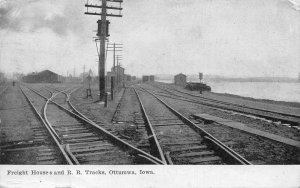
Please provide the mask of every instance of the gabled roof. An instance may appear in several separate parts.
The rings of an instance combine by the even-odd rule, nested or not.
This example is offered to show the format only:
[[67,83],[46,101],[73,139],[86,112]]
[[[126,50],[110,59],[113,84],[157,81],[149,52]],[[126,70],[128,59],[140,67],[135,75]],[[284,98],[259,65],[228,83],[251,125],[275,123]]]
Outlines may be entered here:
[[178,73],[180,74],[175,75],[175,77],[179,76],[183,76],[186,77],[186,75],[182,73]]
[[49,70],[45,70],[40,72],[37,74],[41,74],[46,73],[57,74]]

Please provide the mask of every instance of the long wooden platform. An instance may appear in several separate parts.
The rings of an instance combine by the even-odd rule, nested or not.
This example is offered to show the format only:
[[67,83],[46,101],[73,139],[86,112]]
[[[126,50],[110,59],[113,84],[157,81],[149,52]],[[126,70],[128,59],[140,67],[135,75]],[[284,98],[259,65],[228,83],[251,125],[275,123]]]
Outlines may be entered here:
[[233,121],[231,120],[221,118],[207,114],[193,114],[192,116],[197,119],[204,121],[204,123],[211,123],[215,122],[226,126],[241,130],[242,131],[256,135],[266,138],[292,146],[300,148],[300,142],[292,139],[280,136],[270,133],[253,128],[250,127],[242,123]]

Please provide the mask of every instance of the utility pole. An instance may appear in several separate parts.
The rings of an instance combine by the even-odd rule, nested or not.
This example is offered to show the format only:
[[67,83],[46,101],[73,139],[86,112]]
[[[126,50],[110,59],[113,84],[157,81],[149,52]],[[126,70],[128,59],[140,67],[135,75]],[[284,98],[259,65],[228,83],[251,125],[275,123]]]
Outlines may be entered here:
[[117,63],[117,83],[118,85],[121,81],[121,76],[120,69],[121,71],[120,61],[122,60],[122,56],[121,55],[117,55],[116,57]]
[[[117,74],[118,70],[116,68],[116,56],[117,58],[116,52],[122,52],[123,50],[123,44],[109,43],[111,44],[108,44],[106,52],[107,51],[113,51],[113,72],[116,73],[116,86],[118,83],[118,72]],[[118,56],[120,56],[119,54]]]
[[115,49],[116,51],[115,46],[115,42],[113,45],[113,66],[115,70]]
[[106,31],[106,0],[102,0],[101,15],[101,33],[99,37],[100,37],[100,48],[99,65],[98,69],[99,73],[99,83],[100,97],[100,101],[103,101],[105,96],[105,39],[107,34]]
[[122,60],[120,58],[122,57],[118,55],[116,57],[117,64],[116,68],[117,80],[117,85],[119,85],[120,81],[120,67],[121,69],[119,62],[119,60]]
[[85,70],[85,64],[83,67],[83,72],[82,79],[83,85],[84,87],[84,82]]
[[124,44],[109,43],[107,47],[107,50],[105,51],[113,51],[113,68],[115,69],[113,69],[115,72],[116,63],[115,65],[116,56],[116,52],[122,52],[123,47],[122,45]]
[[[109,21],[105,19],[108,16],[118,17],[122,17],[121,13],[117,14],[107,13],[107,9],[116,10],[122,11],[121,4],[124,0],[101,0],[102,2],[101,6],[99,5],[88,4],[84,4],[87,9],[88,10],[84,13],[86,14],[93,15],[100,15],[102,19],[97,21],[98,25],[98,31],[97,36],[99,37],[100,41],[99,66],[98,64],[99,85],[100,97],[100,101],[104,101],[105,99],[105,43],[106,37],[108,37],[109,36],[108,31],[108,27]],[[120,7],[107,6],[107,1],[112,2],[116,2],[120,3]],[[100,8],[101,9],[101,13],[93,12],[89,12],[89,8],[99,9]]]

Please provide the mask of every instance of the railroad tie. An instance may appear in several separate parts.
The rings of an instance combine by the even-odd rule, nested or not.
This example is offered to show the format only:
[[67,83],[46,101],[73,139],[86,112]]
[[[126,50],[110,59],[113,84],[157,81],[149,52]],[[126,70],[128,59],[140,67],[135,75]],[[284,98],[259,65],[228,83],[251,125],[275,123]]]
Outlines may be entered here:
[[197,152],[185,153],[177,155],[176,157],[180,158],[191,157],[197,157],[202,156],[213,155],[216,153],[213,151],[199,151],[201,152]]
[[211,156],[209,157],[197,158],[190,161],[189,162],[189,163],[194,164],[200,164],[206,162],[219,162],[223,160],[219,157],[217,156]]

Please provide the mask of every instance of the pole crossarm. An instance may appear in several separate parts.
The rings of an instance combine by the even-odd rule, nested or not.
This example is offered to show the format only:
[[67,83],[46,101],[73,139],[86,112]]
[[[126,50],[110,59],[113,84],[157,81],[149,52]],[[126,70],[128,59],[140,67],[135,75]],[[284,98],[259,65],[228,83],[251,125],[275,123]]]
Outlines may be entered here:
[[123,47],[119,47],[115,46],[117,47],[112,47],[109,46],[106,48],[111,49],[123,49]]
[[122,3],[124,1],[122,0],[106,0],[110,2],[115,2]]
[[[85,7],[90,8],[102,8],[102,6],[100,5],[86,4],[85,3]],[[120,7],[106,6],[107,9],[122,10],[124,9]]]
[[[102,40],[97,37],[92,37],[94,38],[93,42],[94,40],[96,42]],[[104,40],[109,41],[108,37]]]
[[[89,12],[85,12],[85,14],[90,15],[95,15],[100,16],[98,15],[102,16],[102,13],[98,13],[94,12],[94,13]],[[122,15],[110,14],[106,14],[106,16],[115,17],[122,17]]]
[[[113,49],[109,47],[109,43],[108,39],[109,35],[109,19],[108,21],[106,17],[122,17],[121,12],[124,9],[120,6],[123,1],[124,0],[99,0],[103,3],[101,5],[89,3],[89,1],[85,4],[86,10],[87,11],[83,14],[101,16],[101,20],[97,20],[98,28],[96,36],[97,35],[98,36],[95,40],[97,51],[99,58],[98,70],[99,80],[99,97],[100,101],[104,101],[105,99],[106,93],[105,88],[106,90],[105,66],[106,62],[107,52],[110,51],[114,50],[114,55],[116,51],[122,51],[119,46],[117,50],[115,44]],[[119,3],[120,5],[119,7],[113,6],[111,4],[107,5],[107,2],[115,3]],[[119,14],[108,13],[107,10],[109,10],[110,8],[112,12],[120,11],[119,12]],[[97,44],[97,43],[100,39],[100,43],[99,48]],[[89,8],[93,9],[89,12]],[[96,9],[100,9],[100,11],[98,10]],[[106,43],[107,40],[107,45]]]

